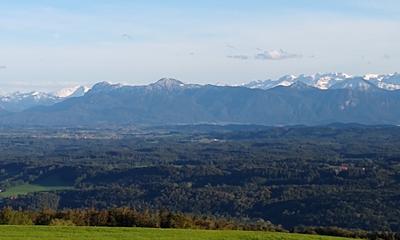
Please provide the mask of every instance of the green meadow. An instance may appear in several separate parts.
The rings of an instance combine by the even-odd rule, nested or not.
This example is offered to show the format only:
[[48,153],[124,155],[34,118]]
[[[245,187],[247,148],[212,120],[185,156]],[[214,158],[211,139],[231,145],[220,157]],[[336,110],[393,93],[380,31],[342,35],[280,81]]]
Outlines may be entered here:
[[319,239],[324,240],[338,240],[347,238],[342,238],[323,236],[295,234],[284,233],[266,232],[236,231],[222,231],[200,230],[163,229],[135,228],[121,228],[99,227],[70,227],[48,226],[10,226],[4,225],[0,227],[0,240],[18,240],[22,239],[27,240],[105,240],[166,240],[287,240],[315,240]]
[[10,197],[22,195],[25,195],[29,193],[38,192],[43,192],[59,190],[72,189],[72,187],[68,186],[51,186],[35,184],[21,184],[23,185],[19,185],[8,188],[6,191],[0,193],[0,197]]

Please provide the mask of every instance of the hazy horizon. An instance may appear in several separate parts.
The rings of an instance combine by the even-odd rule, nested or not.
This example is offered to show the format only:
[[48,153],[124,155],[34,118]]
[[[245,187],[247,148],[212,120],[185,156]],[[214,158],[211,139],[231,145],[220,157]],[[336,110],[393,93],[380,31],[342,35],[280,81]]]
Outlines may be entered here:
[[[132,82],[124,83],[112,81],[101,81],[90,83],[78,83],[71,82],[63,84],[59,84],[55,83],[46,85],[47,86],[31,84],[20,85],[16,86],[11,84],[9,86],[12,88],[5,88],[9,90],[7,92],[3,89],[0,90],[0,95],[5,96],[10,95],[16,93],[30,93],[34,92],[51,93],[56,94],[61,91],[71,89],[76,89],[80,87],[84,87],[88,89],[92,88],[96,83],[106,82],[110,84],[121,84],[125,86],[143,86],[155,83],[158,81],[165,79],[173,79],[184,83],[185,84],[193,84],[206,85],[208,84],[220,86],[243,86],[248,87],[248,85],[254,82],[261,81],[269,81],[267,80],[277,81],[282,78],[289,76],[299,77],[303,75],[308,77],[309,76],[314,76],[319,74],[323,75],[328,74],[346,74],[350,77],[366,77],[369,75],[375,75],[386,76],[395,74],[399,74],[398,72],[377,74],[375,73],[367,73],[359,75],[350,75],[346,73],[342,72],[319,72],[311,74],[287,74],[280,76],[276,78],[260,79],[255,79],[232,84],[221,82],[214,83],[185,81],[184,79],[179,79],[167,77],[163,77],[155,79],[152,81],[144,83],[138,83]],[[3,84],[2,86],[8,86]]]

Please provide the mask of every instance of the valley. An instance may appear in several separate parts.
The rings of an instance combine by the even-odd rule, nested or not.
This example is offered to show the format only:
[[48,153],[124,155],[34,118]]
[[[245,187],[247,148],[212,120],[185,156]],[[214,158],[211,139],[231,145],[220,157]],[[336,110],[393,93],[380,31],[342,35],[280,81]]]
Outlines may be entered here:
[[319,127],[294,126],[290,127],[271,127],[252,125],[198,125],[132,128],[126,127],[113,130],[114,137],[103,138],[109,130],[89,129],[25,129],[22,134],[17,130],[3,130],[0,142],[0,170],[1,206],[11,206],[15,209],[37,210],[44,209],[69,209],[86,208],[107,209],[117,207],[129,207],[142,211],[167,209],[174,212],[227,217],[242,221],[262,219],[289,229],[299,226],[332,226],[373,231],[384,230],[398,231],[400,227],[398,219],[399,189],[400,129],[393,126],[367,126],[352,124],[335,124]]

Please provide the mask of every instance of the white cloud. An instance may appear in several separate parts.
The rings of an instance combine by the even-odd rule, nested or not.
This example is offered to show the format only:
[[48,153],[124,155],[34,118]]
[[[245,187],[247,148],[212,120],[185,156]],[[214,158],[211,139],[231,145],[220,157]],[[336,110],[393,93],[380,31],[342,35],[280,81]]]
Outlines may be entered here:
[[292,53],[287,52],[281,49],[277,50],[268,50],[258,53],[255,55],[255,59],[264,60],[279,60],[295,58],[301,58],[302,56],[298,54]]
[[[247,79],[258,79],[273,78],[288,74],[340,71],[363,75],[366,71],[384,73],[398,71],[400,50],[397,46],[400,39],[400,21],[394,19],[358,17],[334,12],[313,12],[295,11],[280,15],[252,14],[245,18],[235,17],[229,14],[214,16],[203,14],[194,19],[192,12],[175,12],[171,18],[171,12],[160,8],[156,14],[152,11],[148,17],[144,11],[126,8],[129,12],[112,9],[89,11],[73,11],[58,9],[47,10],[33,9],[13,11],[4,8],[0,10],[0,51],[3,59],[7,59],[7,69],[0,69],[0,85],[3,90],[6,82],[25,81],[27,85],[48,85],[48,82],[67,83],[72,81],[87,84],[105,80],[107,81],[143,84],[151,82],[163,76],[176,76],[186,82],[207,83],[221,81],[231,84],[240,83]],[[301,61],[288,61],[299,57],[303,54]],[[385,52],[389,58],[382,56]]]

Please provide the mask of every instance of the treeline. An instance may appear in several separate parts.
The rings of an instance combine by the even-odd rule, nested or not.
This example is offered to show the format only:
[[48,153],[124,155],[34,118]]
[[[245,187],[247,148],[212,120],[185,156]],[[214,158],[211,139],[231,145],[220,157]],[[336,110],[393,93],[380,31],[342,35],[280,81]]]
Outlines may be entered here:
[[280,226],[274,225],[268,221],[249,219],[238,219],[177,213],[166,210],[152,211],[148,210],[140,211],[130,208],[116,208],[107,210],[85,209],[70,209],[58,211],[47,209],[39,211],[31,211],[17,210],[7,207],[0,210],[0,224],[7,225],[37,225],[60,226],[94,226],[117,227],[136,227],[159,228],[197,229],[210,230],[231,230],[264,231],[289,232],[295,233],[333,236],[362,239],[379,240],[400,240],[400,233],[388,232],[369,232],[362,230],[349,230],[336,227],[313,227],[301,226],[293,228],[289,231]]
[[14,210],[8,206],[0,211],[0,224],[9,225],[39,225],[62,226],[95,226],[118,227],[137,227],[160,228],[171,228],[217,230],[242,230],[265,231],[285,231],[282,227],[274,225],[268,221],[247,219],[243,220],[229,218],[208,216],[202,215],[202,216],[180,213],[176,213],[166,210],[159,210],[155,211],[147,210],[141,211],[131,208],[117,208],[105,210],[87,209],[72,209],[56,211],[48,209],[37,211]]

